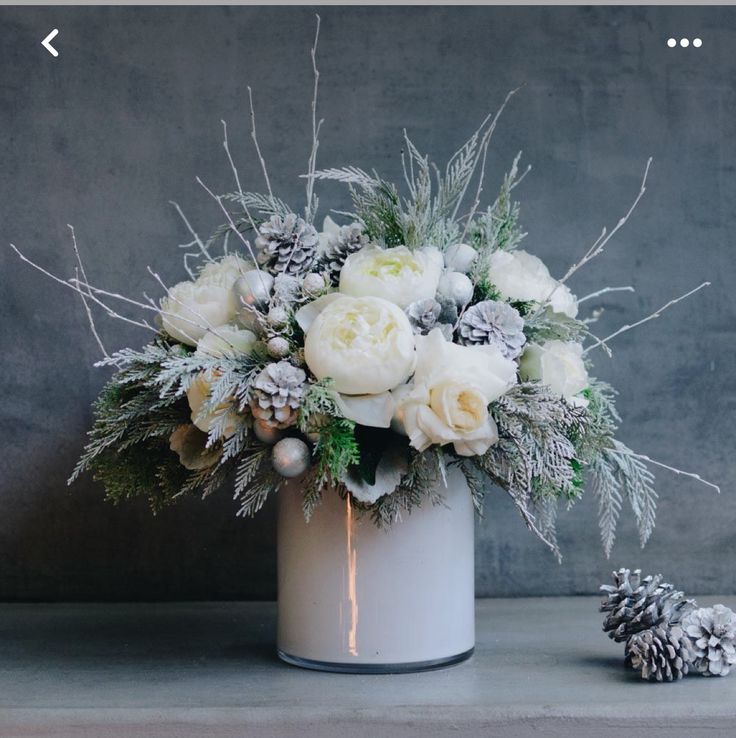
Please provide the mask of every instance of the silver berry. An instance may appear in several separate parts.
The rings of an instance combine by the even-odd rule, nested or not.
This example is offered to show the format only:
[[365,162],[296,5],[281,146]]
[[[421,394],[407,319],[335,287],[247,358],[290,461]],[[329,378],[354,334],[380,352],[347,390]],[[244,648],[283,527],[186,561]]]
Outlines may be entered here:
[[267,320],[270,326],[277,328],[285,326],[289,319],[289,313],[285,307],[279,305],[277,306],[271,307],[267,315]]
[[325,288],[325,279],[320,273],[313,272],[306,275],[303,281],[302,288],[305,295],[312,296],[316,295]]
[[290,351],[290,348],[288,340],[281,336],[274,336],[267,341],[266,347],[269,354],[272,358],[282,359],[289,355]]

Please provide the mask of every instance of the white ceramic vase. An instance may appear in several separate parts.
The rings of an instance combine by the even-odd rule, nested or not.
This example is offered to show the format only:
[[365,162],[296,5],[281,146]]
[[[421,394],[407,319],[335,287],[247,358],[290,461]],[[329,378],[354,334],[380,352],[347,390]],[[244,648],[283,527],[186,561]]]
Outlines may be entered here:
[[351,505],[333,490],[326,491],[309,524],[303,519],[301,488],[293,482],[279,490],[278,544],[278,654],[284,661],[304,667],[339,672],[384,673],[422,670],[456,663],[471,656],[474,646],[474,514],[471,495],[461,471],[450,469],[447,488],[441,488],[446,504],[434,506],[428,501],[387,530],[378,529],[367,514],[360,518]]

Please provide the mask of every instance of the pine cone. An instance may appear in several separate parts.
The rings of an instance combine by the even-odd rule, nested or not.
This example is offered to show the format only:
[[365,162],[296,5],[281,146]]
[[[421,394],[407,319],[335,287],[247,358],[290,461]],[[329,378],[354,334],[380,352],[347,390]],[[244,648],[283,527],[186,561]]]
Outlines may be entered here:
[[286,360],[267,365],[254,380],[251,393],[250,406],[254,417],[263,421],[275,428],[285,428],[293,425],[296,421],[298,409],[305,390],[306,373]]
[[356,222],[349,225],[340,227],[336,235],[329,237],[322,258],[322,267],[328,274],[332,285],[336,287],[339,283],[340,272],[348,256],[368,245],[370,239],[364,232],[361,224]]
[[416,301],[407,306],[405,312],[415,334],[423,335],[427,334],[436,327],[440,329],[447,340],[452,340],[452,325],[445,323],[439,323],[438,320],[442,311],[442,306],[435,300],[430,298],[428,299]]
[[660,625],[632,635],[626,643],[626,660],[635,670],[640,671],[642,679],[653,681],[669,681],[678,680],[688,673],[693,656],[691,641],[680,626],[672,626]]
[[694,601],[685,598],[683,592],[676,591],[672,584],[662,583],[662,574],[641,578],[641,570],[636,569],[633,573],[623,568],[613,574],[615,586],[604,585],[599,588],[606,593],[600,607],[600,611],[609,613],[603,622],[603,630],[608,632],[609,637],[618,642],[626,641],[631,635],[660,624],[671,625],[678,623],[684,614],[695,607]]
[[258,257],[259,263],[267,268],[274,274],[284,273],[292,275],[302,275],[309,271],[317,256],[318,235],[315,228],[296,215],[292,213],[284,217],[275,215],[259,226],[259,234],[255,242],[259,252]]
[[520,355],[526,339],[523,332],[524,322],[518,311],[506,303],[491,300],[487,300],[476,304],[467,309],[461,318],[458,328],[459,342],[465,345],[490,345],[499,348],[506,358],[515,359]]
[[681,624],[685,632],[693,642],[694,658],[693,666],[700,673],[706,676],[716,675],[725,676],[730,672],[730,668],[736,663],[736,648],[734,644],[736,637],[736,615],[731,609],[720,604],[710,608],[700,608],[688,613],[683,619]]

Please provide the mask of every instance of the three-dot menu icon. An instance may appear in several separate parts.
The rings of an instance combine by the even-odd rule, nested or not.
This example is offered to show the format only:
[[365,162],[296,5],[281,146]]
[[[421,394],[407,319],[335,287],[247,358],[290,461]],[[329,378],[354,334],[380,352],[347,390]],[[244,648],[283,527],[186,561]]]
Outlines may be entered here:
[[[679,41],[679,46],[685,48],[691,45],[696,48],[700,48],[703,42],[700,38],[696,38],[691,41],[687,38],[681,38]],[[667,46],[671,48],[675,48],[678,44],[678,39],[672,37],[667,40]]]

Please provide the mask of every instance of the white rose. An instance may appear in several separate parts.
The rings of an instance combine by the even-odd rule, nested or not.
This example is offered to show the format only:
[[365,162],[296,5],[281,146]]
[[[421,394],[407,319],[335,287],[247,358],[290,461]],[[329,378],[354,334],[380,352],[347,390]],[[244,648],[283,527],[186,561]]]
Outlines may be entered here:
[[204,336],[198,341],[196,353],[216,357],[230,357],[251,353],[257,340],[256,335],[251,331],[227,324],[206,332]]
[[412,383],[393,392],[398,407],[397,418],[409,437],[411,445],[421,452],[431,445],[453,443],[456,453],[466,456],[483,454],[498,438],[497,428],[488,411],[488,405],[497,399],[516,383],[516,362],[504,357],[498,349],[490,346],[462,346],[446,341],[439,329],[434,329],[426,336],[417,336],[417,365]]
[[407,317],[396,305],[377,297],[356,298],[344,295],[335,295],[309,325],[305,340],[305,359],[309,368],[318,379],[329,377],[333,379],[335,391],[349,395],[380,394],[406,381],[414,369],[415,357],[414,335]]
[[578,403],[581,398],[574,397],[588,386],[588,375],[583,359],[583,346],[579,343],[552,340],[541,344],[529,344],[521,357],[519,369],[523,379],[540,381],[549,387],[555,393]]
[[370,296],[383,298],[403,308],[413,302],[424,299],[434,298],[444,266],[442,254],[435,247],[428,247],[411,251],[405,246],[383,249],[376,246],[368,246],[348,256],[342,268],[340,275],[339,292],[356,297]]
[[216,328],[230,322],[235,316],[234,302],[231,298],[231,290],[215,285],[199,284],[187,281],[179,283],[170,289],[168,295],[161,300],[161,325],[168,335],[185,344],[195,346],[210,328]]
[[509,251],[497,250],[491,255],[488,276],[490,280],[498,289],[505,299],[541,303],[548,300],[553,312],[562,313],[572,318],[576,317],[578,309],[577,300],[566,285],[560,283],[551,276],[545,264],[537,257],[522,250]]
[[[216,421],[221,422],[222,437],[231,437],[235,432],[243,419],[235,411],[232,401],[226,401],[222,402],[208,412],[204,412],[204,407],[209,397],[212,385],[218,377],[218,373],[213,370],[199,373],[187,391],[187,397],[191,412],[192,423],[203,432],[208,433]],[[227,416],[223,421],[222,415]]]

